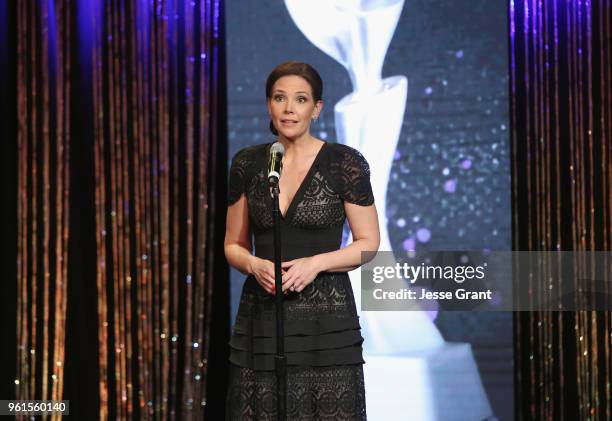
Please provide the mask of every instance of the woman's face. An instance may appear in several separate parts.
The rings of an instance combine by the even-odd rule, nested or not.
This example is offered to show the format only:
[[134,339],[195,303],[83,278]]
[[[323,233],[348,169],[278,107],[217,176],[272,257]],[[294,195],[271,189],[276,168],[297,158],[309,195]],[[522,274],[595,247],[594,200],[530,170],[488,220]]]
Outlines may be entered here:
[[309,132],[310,123],[313,117],[318,117],[322,107],[322,101],[315,102],[313,97],[312,88],[306,80],[299,76],[290,75],[279,78],[273,86],[270,98],[268,101],[268,107],[271,118],[279,134],[289,139],[293,139],[298,138]]

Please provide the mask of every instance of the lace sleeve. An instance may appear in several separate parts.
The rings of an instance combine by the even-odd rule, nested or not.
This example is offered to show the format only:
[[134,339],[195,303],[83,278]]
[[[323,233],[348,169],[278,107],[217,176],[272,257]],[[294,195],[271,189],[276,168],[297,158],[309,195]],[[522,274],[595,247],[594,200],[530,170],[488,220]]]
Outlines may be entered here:
[[229,174],[228,205],[231,205],[237,202],[246,190],[245,185],[247,178],[246,174],[247,166],[247,161],[245,151],[244,149],[235,154],[232,160]]
[[362,206],[367,206],[374,203],[374,198],[370,181],[370,171],[368,162],[358,150],[345,145],[339,170],[339,184],[341,197],[344,201]]

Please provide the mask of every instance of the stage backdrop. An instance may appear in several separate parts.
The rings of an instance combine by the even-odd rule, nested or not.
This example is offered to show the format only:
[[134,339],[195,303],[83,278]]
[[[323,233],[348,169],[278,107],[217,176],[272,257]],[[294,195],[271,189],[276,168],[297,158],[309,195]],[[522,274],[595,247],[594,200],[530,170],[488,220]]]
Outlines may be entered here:
[[[507,3],[482,0],[445,0],[310,2],[261,0],[256,2],[229,2],[227,6],[227,41],[229,158],[244,146],[274,141],[269,129],[265,101],[265,79],[272,68],[288,59],[308,62],[320,71],[324,82],[324,109],[320,119],[312,127],[312,135],[330,142],[346,142],[361,150],[370,163],[383,235],[382,249],[392,250],[399,260],[409,250],[511,250],[511,196],[508,95],[509,87]],[[480,378],[493,414],[502,420],[513,420],[513,356],[512,315],[508,313],[442,312],[428,315],[434,326],[423,328],[432,337],[439,331],[445,341],[470,343],[477,366],[476,380],[469,376],[451,385],[451,391],[469,387]],[[382,108],[386,118],[399,119],[396,132],[387,127],[374,138],[371,133],[360,132],[357,144],[347,134],[353,128],[339,127],[347,101],[342,98],[357,90],[374,91],[381,78],[376,67],[382,66],[382,79],[388,91],[394,92]],[[232,272],[232,316],[236,313],[244,275]],[[405,334],[399,347],[415,349],[433,339]],[[408,388],[389,392],[398,400],[406,399],[412,392]],[[371,405],[367,410],[370,419],[379,419],[385,411]],[[376,332],[364,330],[366,352]],[[461,405],[457,404],[450,418],[460,418]],[[373,396],[372,384],[366,381],[367,394]],[[436,414],[426,413],[424,419],[434,419]],[[377,154],[369,148],[377,141]],[[370,316],[361,312],[362,321]]]
[[6,157],[14,171],[4,182],[15,194],[2,196],[16,212],[3,236],[10,238],[12,262],[7,263],[7,293],[0,293],[11,331],[1,342],[16,350],[11,357],[2,359],[1,375],[3,388],[8,375],[13,390],[1,399],[69,399],[71,417],[81,420],[202,418],[207,408],[206,393],[213,322],[213,273],[216,245],[216,186],[219,101],[219,1],[52,1],[0,2],[0,43],[8,72],[3,73],[1,91],[16,109],[16,120],[5,134],[13,156]]

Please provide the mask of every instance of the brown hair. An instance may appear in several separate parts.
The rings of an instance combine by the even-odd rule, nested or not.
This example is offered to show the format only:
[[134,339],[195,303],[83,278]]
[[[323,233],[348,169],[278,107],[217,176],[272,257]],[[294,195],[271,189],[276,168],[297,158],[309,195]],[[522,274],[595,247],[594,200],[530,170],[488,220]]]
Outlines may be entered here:
[[[282,77],[292,75],[299,76],[306,80],[312,89],[313,97],[315,102],[322,100],[323,83],[319,73],[310,65],[306,63],[294,61],[289,61],[279,65],[272,70],[267,79],[266,84],[266,98],[270,100],[272,93],[272,89],[277,80]],[[279,133],[274,126],[273,122],[270,120],[270,130],[276,137]]]

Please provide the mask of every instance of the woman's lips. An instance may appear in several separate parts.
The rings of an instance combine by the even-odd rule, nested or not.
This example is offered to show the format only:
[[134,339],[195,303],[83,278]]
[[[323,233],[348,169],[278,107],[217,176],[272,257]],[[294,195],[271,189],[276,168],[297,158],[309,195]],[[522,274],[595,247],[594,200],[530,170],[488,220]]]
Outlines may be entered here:
[[293,120],[281,120],[281,123],[287,125],[292,125],[297,124],[297,121]]

